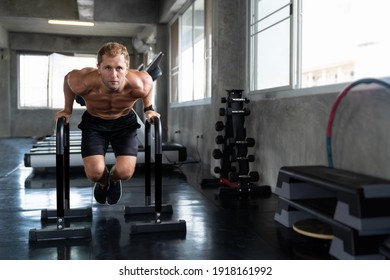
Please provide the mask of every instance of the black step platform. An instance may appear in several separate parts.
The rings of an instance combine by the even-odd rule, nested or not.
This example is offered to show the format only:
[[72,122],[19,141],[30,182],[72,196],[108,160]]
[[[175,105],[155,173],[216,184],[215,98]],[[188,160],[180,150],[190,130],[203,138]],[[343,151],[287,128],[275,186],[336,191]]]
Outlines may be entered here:
[[275,193],[279,196],[279,205],[274,219],[290,228],[297,221],[308,218],[316,218],[332,225],[335,234],[330,251],[332,255],[342,259],[381,258],[378,252],[378,248],[385,238],[390,235],[390,181],[383,179],[340,169],[323,166],[293,166],[289,167],[282,167],[279,172]]

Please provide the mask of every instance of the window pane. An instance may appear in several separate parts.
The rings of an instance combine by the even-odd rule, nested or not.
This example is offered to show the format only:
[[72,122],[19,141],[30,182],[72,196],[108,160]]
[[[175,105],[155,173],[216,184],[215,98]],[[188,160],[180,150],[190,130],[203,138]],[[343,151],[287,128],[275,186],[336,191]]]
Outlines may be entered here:
[[204,31],[205,35],[205,45],[206,51],[205,49],[206,79],[206,92],[205,97],[211,97],[212,79],[212,0],[206,0],[204,5],[206,6],[204,7],[205,17],[204,16],[205,21],[204,25],[205,25]]
[[19,55],[19,107],[47,107],[48,100],[47,100],[49,64],[48,56],[36,55]]
[[178,93],[179,89],[178,88],[179,63],[179,24],[177,19],[170,27],[170,47],[171,45],[170,52],[171,57],[170,62],[170,101],[175,103],[179,101]]
[[205,53],[204,16],[204,0],[196,0],[194,7],[194,81],[196,81],[194,84],[194,100],[201,99],[205,98],[205,80],[206,76],[205,69]]
[[[191,6],[175,21],[170,25],[170,48],[171,52],[170,71],[170,102],[175,103],[204,99],[211,96],[211,3],[212,0],[195,0]],[[205,12],[205,4],[209,9]]]
[[252,17],[251,34],[251,60],[250,64],[251,70],[251,90],[260,90],[270,88],[288,86],[290,85],[290,31],[290,11],[289,0],[280,0],[276,1],[266,0],[254,0],[252,3],[252,9],[254,13]]
[[255,32],[259,32],[259,31],[272,25],[284,19],[289,16],[290,10],[289,6],[287,6],[290,2],[290,0],[260,0],[257,2],[256,15],[253,17],[254,21],[253,23],[255,27]]
[[180,101],[188,101],[192,100],[193,96],[193,5],[182,15],[181,22],[181,67],[182,71],[180,71]]
[[[75,56],[67,56],[58,54],[46,55],[37,55],[21,54],[19,57],[19,106],[27,108],[63,108],[64,104],[63,83],[65,75],[70,71],[74,69],[80,69],[86,67],[96,67],[96,60],[95,55]],[[81,107],[75,103],[75,107]]]
[[256,89],[258,90],[289,85],[290,77],[290,51],[289,22],[285,21],[261,33],[257,37],[258,42],[256,50],[257,52],[256,65],[255,69],[257,70],[255,79],[257,80]]
[[72,70],[77,69],[81,69],[87,67],[96,67],[97,62],[95,56],[68,56],[54,53],[50,56],[51,74],[52,76],[49,93],[51,106],[53,108],[63,108],[64,104],[64,97],[63,88],[64,78],[66,74]]
[[290,3],[290,0],[255,0],[256,10],[257,12],[254,18],[256,22],[257,21],[265,17],[276,11],[282,7]]
[[193,69],[192,58],[193,56],[192,47],[181,52],[182,68],[181,66],[182,71],[180,71],[181,76],[180,83],[180,89],[181,87],[179,101],[183,102],[192,100],[193,94]]
[[302,31],[302,86],[306,87],[353,81],[360,78],[389,76],[390,57],[388,53],[390,42],[389,38],[385,35],[390,22],[388,14],[390,7],[390,1],[373,0],[368,3],[366,0],[330,0],[326,1],[314,0],[304,0],[302,8],[303,13],[302,18],[303,22]]

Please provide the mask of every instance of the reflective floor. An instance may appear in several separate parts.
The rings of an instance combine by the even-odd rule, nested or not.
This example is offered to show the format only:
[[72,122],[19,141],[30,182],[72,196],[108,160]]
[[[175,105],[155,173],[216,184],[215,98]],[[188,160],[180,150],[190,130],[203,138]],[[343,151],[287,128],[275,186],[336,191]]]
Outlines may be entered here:
[[138,166],[134,178],[124,183],[122,199],[117,205],[101,205],[95,202],[92,195],[92,186],[86,179],[82,170],[75,168],[71,169],[71,186],[70,205],[71,209],[83,208],[92,209],[92,217],[66,219],[66,226],[70,228],[85,227],[91,229],[91,238],[83,238],[29,242],[29,231],[56,227],[56,219],[41,220],[42,209],[56,209],[56,179],[54,170],[35,170],[25,167],[23,161],[24,153],[28,152],[35,139],[0,139],[0,151],[2,158],[0,165],[0,260],[36,260],[69,259],[75,260],[122,259],[179,259],[183,260],[202,259],[220,260],[267,259],[331,259],[328,253],[329,243],[306,238],[283,226],[274,221],[274,215],[277,204],[276,197],[272,195],[267,197],[236,197],[224,198],[216,196],[217,188],[202,188],[200,183],[203,178],[210,178],[208,168],[198,163],[191,163],[180,166],[165,166],[163,170],[163,201],[172,205],[173,213],[162,216],[163,222],[186,220],[186,233],[178,232],[154,233],[130,235],[130,226],[135,223],[153,221],[153,215],[125,215],[124,207],[144,204],[144,187],[143,166]]

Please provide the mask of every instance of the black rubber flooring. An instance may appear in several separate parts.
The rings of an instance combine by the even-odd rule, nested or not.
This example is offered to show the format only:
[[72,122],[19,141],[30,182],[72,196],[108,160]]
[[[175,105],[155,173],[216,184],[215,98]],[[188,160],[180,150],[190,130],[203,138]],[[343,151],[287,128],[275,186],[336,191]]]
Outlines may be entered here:
[[56,209],[56,178],[54,170],[35,170],[24,166],[23,157],[36,140],[27,138],[9,139],[0,139],[0,153],[2,157],[0,164],[0,260],[47,260],[60,259],[83,260],[157,259],[166,260],[243,260],[331,259],[328,253],[329,243],[304,237],[281,225],[274,220],[277,199],[274,195],[263,197],[218,197],[216,188],[202,188],[200,182],[205,178],[211,178],[208,172],[209,168],[198,163],[191,163],[178,166],[163,166],[163,201],[173,206],[173,214],[162,214],[163,223],[175,223],[180,220],[186,221],[186,232],[163,232],[130,235],[130,227],[135,223],[154,222],[154,215],[125,215],[124,208],[128,206],[145,205],[143,166],[137,166],[136,174],[131,180],[123,183],[123,196],[117,205],[101,205],[94,201],[92,193],[92,184],[88,182],[80,168],[71,168],[71,186],[70,209],[86,208],[92,210],[92,217],[67,219],[65,224],[68,229],[88,228],[91,232],[91,238],[56,239],[43,241],[29,241],[29,233],[49,228],[56,228],[56,219],[41,220],[42,209]]

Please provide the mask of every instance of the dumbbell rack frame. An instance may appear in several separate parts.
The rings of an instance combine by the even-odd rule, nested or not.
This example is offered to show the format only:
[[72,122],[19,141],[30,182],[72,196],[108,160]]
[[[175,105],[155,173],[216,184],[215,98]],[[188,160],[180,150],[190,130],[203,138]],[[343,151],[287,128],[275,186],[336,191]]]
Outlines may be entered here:
[[[221,98],[221,102],[226,104],[226,108],[220,108],[220,116],[225,116],[225,126],[220,120],[216,124],[216,131],[224,130],[224,134],[222,137],[222,143],[218,143],[217,139],[221,140],[221,135],[217,135],[216,142],[221,145],[222,151],[216,148],[213,152],[214,158],[220,157],[220,166],[215,169],[219,171],[220,179],[204,179],[201,186],[206,186],[215,185],[219,186],[218,191],[218,196],[235,196],[243,194],[246,195],[271,195],[271,188],[268,186],[259,186],[252,183],[258,180],[259,176],[257,171],[250,172],[249,161],[254,161],[254,155],[248,155],[248,139],[246,134],[245,121],[245,117],[250,114],[250,110],[244,107],[244,103],[249,103],[249,99],[242,97],[243,90],[237,89],[226,90],[228,96]],[[238,167],[238,171],[234,170],[237,168],[231,162],[237,162]]]

